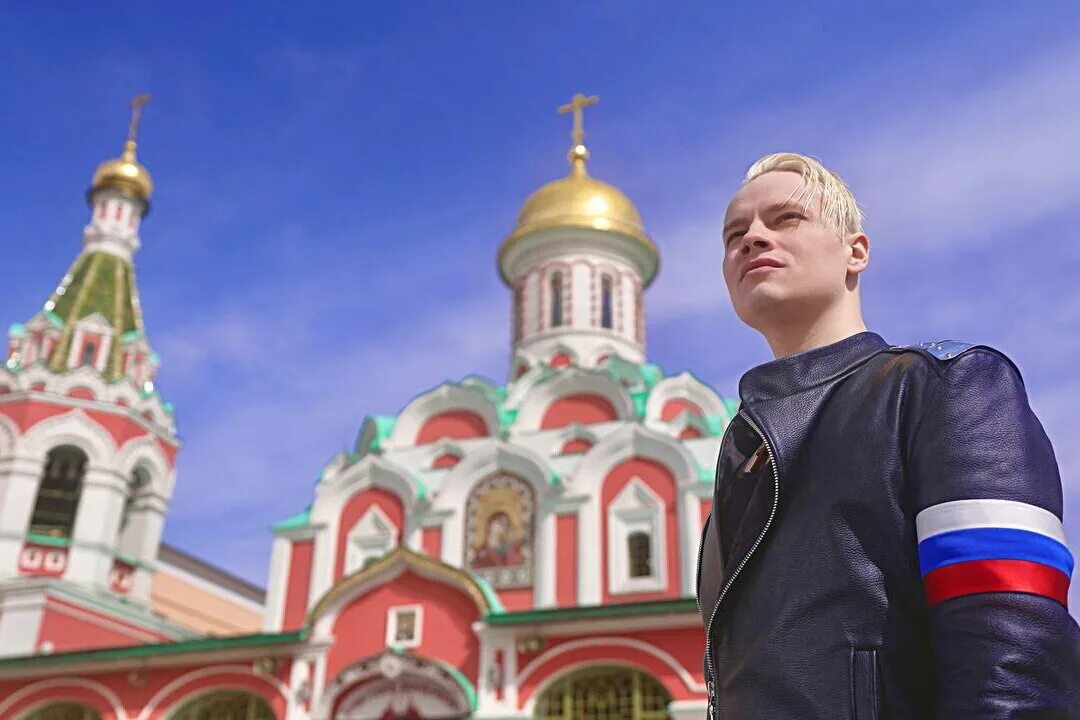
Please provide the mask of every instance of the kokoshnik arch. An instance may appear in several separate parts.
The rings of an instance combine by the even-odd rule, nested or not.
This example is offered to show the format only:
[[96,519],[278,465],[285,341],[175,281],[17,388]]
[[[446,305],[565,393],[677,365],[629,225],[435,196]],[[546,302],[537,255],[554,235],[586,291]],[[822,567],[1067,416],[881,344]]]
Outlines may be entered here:
[[710,509],[717,438],[738,408],[688,372],[668,376],[647,358],[644,292],[659,271],[659,253],[636,208],[620,190],[589,175],[582,114],[597,98],[578,95],[559,111],[574,114],[569,173],[531,194],[497,253],[499,275],[511,291],[511,364],[505,384],[470,375],[418,395],[395,415],[364,418],[355,445],[327,463],[307,507],[273,526],[271,566],[259,630],[231,636],[196,631],[151,602],[150,587],[163,568],[159,545],[175,481],[177,438],[172,408],[153,386],[158,363],[143,329],[133,263],[153,187],[149,173],[136,159],[136,132],[144,97],[137,100],[124,154],[99,166],[87,196],[92,210],[80,253],[44,306],[25,323],[11,326],[6,364],[0,371],[0,655],[0,720],[270,720],[437,718],[656,719],[701,717],[707,696],[700,663],[704,637],[694,599],[700,530]]

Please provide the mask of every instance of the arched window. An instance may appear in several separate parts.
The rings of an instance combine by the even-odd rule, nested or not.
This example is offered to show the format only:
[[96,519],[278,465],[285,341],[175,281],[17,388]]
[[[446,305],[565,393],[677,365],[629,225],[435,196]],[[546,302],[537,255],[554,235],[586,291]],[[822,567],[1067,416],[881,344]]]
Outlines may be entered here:
[[563,325],[563,276],[561,272],[556,272],[552,274],[550,281],[551,291],[551,327],[559,327]]
[[132,472],[128,484],[128,490],[120,522],[120,532],[123,533],[127,526],[136,501],[143,491],[150,483],[150,477],[148,472],[142,467],[137,467]]
[[585,667],[556,682],[543,692],[536,705],[535,717],[541,720],[607,720],[617,718],[621,720],[668,720],[667,707],[672,698],[661,683],[650,675],[630,668],[606,666]]
[[93,366],[96,354],[96,343],[89,341],[84,344],[82,354],[81,365],[88,365]]
[[38,708],[27,715],[22,716],[19,720],[101,720],[101,715],[88,706],[73,702],[55,702]]
[[169,715],[168,720],[275,720],[275,715],[265,700],[251,693],[242,691],[216,691],[199,697],[186,703],[175,712]]
[[629,574],[631,578],[652,577],[651,538],[648,532],[640,531],[630,532],[627,541]]
[[601,279],[601,313],[600,321],[601,327],[609,329],[613,327],[612,283],[611,275],[604,274]]
[[88,457],[81,450],[72,446],[61,446],[49,451],[45,464],[31,521],[30,532],[60,538],[70,538],[73,528]]

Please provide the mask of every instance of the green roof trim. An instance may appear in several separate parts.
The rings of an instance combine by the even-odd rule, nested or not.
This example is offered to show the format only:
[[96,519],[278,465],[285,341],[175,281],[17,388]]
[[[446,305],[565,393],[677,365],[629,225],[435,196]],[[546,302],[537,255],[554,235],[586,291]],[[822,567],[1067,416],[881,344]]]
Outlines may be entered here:
[[225,637],[213,637],[165,643],[155,643],[100,649],[84,650],[46,655],[20,656],[0,659],[0,670],[11,668],[25,669],[83,662],[136,659],[148,657],[242,648],[258,648],[276,645],[285,645],[303,641],[306,637],[306,630],[293,632],[269,634],[263,633],[249,635]]
[[27,540],[36,544],[57,547],[66,547],[70,545],[70,538],[63,538],[31,532],[27,534]]
[[643,419],[645,415],[649,390],[646,390],[631,392],[630,396],[634,405],[635,412],[638,419]]
[[376,452],[381,450],[386,439],[390,437],[396,422],[396,417],[387,415],[370,415],[369,418],[374,423],[375,431],[375,436],[372,441],[370,447],[361,450],[370,450]]
[[500,430],[505,431],[512,427],[516,420],[518,413],[518,409],[510,409],[499,405],[497,408],[500,424]]
[[63,319],[53,311],[47,310],[43,312],[44,317],[57,327],[63,327],[64,323]]
[[470,712],[474,712],[477,707],[477,694],[475,688],[467,677],[457,668],[437,658],[430,658],[430,661],[434,662],[444,669],[461,687],[469,704],[469,708]]
[[474,572],[466,570],[469,576],[480,589],[491,610],[487,616],[497,615],[501,615],[505,613],[505,609],[493,587],[490,582]]
[[687,597],[678,599],[643,602],[572,607],[521,611],[485,615],[485,621],[490,625],[512,625],[555,622],[570,620],[616,617],[622,618],[698,612],[696,597]]
[[723,398],[722,400],[728,410],[731,417],[734,417],[738,413],[741,402],[740,398]]
[[12,323],[9,328],[9,337],[25,337],[27,332],[24,325],[21,323]]
[[310,526],[311,504],[304,509],[304,510],[297,514],[284,520],[275,523],[270,526],[271,531],[275,532],[285,530]]
[[121,341],[127,343],[145,336],[146,334],[139,330],[131,330],[124,333],[121,337]]
[[715,480],[715,469],[705,465],[698,464],[697,468],[699,481],[705,483],[713,483]]
[[643,363],[640,367],[643,379],[647,387],[651,388],[661,381],[664,376],[661,368],[658,364],[650,363]]

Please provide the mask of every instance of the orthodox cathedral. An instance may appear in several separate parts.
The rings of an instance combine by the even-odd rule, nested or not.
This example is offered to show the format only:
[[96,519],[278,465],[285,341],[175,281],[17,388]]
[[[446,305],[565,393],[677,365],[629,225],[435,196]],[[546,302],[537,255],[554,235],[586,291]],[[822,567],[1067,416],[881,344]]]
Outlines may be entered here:
[[589,175],[581,112],[596,99],[579,95],[559,111],[574,115],[568,174],[528,196],[497,253],[499,273],[509,290],[511,361],[506,383],[470,376],[416,396],[395,414],[364,417],[354,446],[326,464],[311,498],[298,489],[297,514],[274,524],[266,592],[163,543],[179,444],[173,410],[154,386],[159,361],[144,330],[133,265],[153,189],[150,173],[135,156],[142,97],[137,98],[123,155],[99,165],[87,194],[90,216],[77,257],[41,308],[9,331],[6,361],[0,373],[0,720],[380,720],[403,719],[685,720],[704,716],[707,692],[702,673],[704,633],[695,598],[699,540],[711,503],[718,438],[738,408],[689,373],[668,376],[646,357],[645,292],[659,270],[659,252],[631,201],[620,190]]

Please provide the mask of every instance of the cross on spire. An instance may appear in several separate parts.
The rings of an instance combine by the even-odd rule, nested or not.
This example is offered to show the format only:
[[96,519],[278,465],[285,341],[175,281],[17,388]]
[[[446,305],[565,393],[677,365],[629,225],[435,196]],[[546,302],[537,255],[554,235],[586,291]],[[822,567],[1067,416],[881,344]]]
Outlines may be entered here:
[[132,109],[132,115],[129,127],[127,141],[134,144],[136,138],[141,117],[142,108],[152,97],[148,94],[142,94],[137,96],[130,101],[130,106]]
[[561,106],[558,110],[559,114],[573,113],[574,117],[573,129],[571,135],[574,145],[582,145],[584,136],[583,123],[583,110],[584,108],[598,103],[598,96],[586,96],[581,93],[576,93],[573,97],[570,103]]

